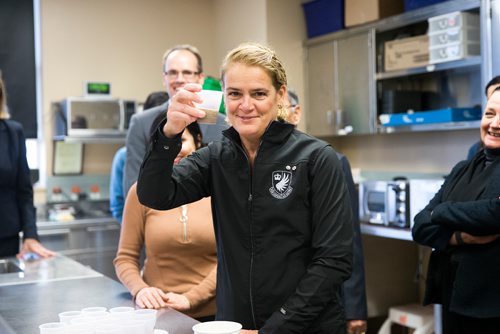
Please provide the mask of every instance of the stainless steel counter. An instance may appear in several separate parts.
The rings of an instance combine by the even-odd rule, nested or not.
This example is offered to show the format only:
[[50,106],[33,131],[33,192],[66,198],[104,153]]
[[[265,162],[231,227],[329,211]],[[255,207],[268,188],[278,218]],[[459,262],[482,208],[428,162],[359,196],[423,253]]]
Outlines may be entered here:
[[39,237],[44,246],[59,253],[69,257],[113,279],[117,279],[112,261],[116,255],[119,240],[120,226],[114,218],[110,216],[96,217],[85,217],[83,216],[78,219],[60,222],[41,220],[37,221],[37,225]]
[[[0,333],[10,333],[8,329],[21,334],[39,334],[38,324],[47,322],[58,321],[58,313],[70,310],[77,310],[91,306],[103,306],[109,308],[119,306],[135,306],[129,293],[122,285],[111,279],[83,266],[76,262],[63,256],[57,256],[56,258],[27,263],[25,269],[38,279],[29,282],[19,277],[20,282],[0,285],[0,317]],[[162,309],[158,314],[156,328],[166,330],[171,334],[192,334],[192,327],[197,321],[179,312],[169,309]],[[67,273],[75,269],[81,270],[78,275]]]
[[7,262],[13,270],[0,274],[0,286],[19,285],[33,283],[85,278],[96,277],[102,277],[103,275],[87,267],[64,256],[58,255],[58,256],[40,261],[27,261],[19,260],[14,257],[3,259],[1,260]]

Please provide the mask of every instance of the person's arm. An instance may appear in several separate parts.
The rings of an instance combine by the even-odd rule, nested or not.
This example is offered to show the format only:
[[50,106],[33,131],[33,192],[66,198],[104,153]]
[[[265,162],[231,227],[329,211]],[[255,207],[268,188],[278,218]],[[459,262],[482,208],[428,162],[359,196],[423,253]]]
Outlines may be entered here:
[[450,229],[463,231],[473,235],[480,236],[500,234],[500,199],[498,198],[485,199],[465,202],[445,202],[441,203],[435,207],[432,213],[432,221],[444,226]]
[[42,257],[49,257],[55,255],[55,253],[47,249],[39,242],[36,223],[36,210],[33,204],[33,192],[26,155],[25,138],[21,127],[16,129],[18,145],[17,178],[16,183],[17,189],[16,193],[19,209],[19,213],[23,234],[23,242],[20,251],[16,256],[20,258],[29,253],[34,253]]
[[139,119],[139,114],[132,116],[127,134],[126,141],[127,154],[126,155],[124,172],[123,177],[123,191],[125,198],[130,188],[137,180],[140,167],[147,149],[148,141],[143,135],[144,130],[142,129],[142,125]]
[[[140,253],[144,246],[145,213],[143,207],[140,205],[135,191],[131,191],[130,191],[126,198],[123,215],[123,220],[121,228],[119,244],[116,257],[113,262],[117,276],[134,298],[141,289],[148,287],[148,284],[143,279],[140,272]],[[135,190],[135,184],[130,189]]]
[[442,201],[444,189],[447,189],[452,180],[457,177],[458,173],[467,162],[461,162],[454,167],[449,175],[445,180],[440,189],[430,201],[426,207],[415,216],[414,221],[414,225],[412,229],[412,236],[414,241],[422,245],[425,245],[440,250],[445,250],[449,245],[454,230],[440,224],[438,224],[432,219],[433,211]]
[[[195,84],[187,84],[170,99],[167,114],[167,119],[162,121],[152,136],[146,155],[140,169],[137,188],[138,196],[141,203],[148,207],[159,210],[163,210],[175,207],[210,196],[208,181],[209,177],[204,174],[208,169],[209,154],[208,147],[197,150],[191,155],[181,160],[174,173],[173,162],[182,146],[181,137],[186,126],[199,118],[204,116],[204,112],[191,106],[194,102],[200,103],[202,99],[194,92],[201,91],[201,85]],[[196,113],[197,117],[191,115]]]
[[33,189],[30,178],[29,169],[26,156],[25,138],[21,128],[16,129],[18,146],[17,175],[16,185],[17,189],[16,193],[24,239],[34,239],[38,240],[38,237],[36,223],[36,212],[33,203]]
[[125,199],[123,191],[123,175],[125,162],[126,150],[123,146],[116,153],[113,159],[110,178],[110,188],[109,192],[110,210],[114,218],[121,224]]
[[329,304],[341,301],[334,298],[339,293],[342,283],[350,276],[352,269],[352,212],[350,206],[348,194],[340,164],[332,148],[328,146],[321,150],[311,167],[311,185],[310,204],[312,236],[311,243],[311,260],[305,274],[299,282],[295,291],[285,301],[280,309],[276,310],[259,330],[259,334],[274,333],[302,333],[310,326]]
[[200,283],[193,287],[188,291],[183,294],[189,301],[191,308],[195,308],[204,303],[215,297],[216,285],[217,265],[214,265],[213,269],[210,272]]
[[362,239],[360,227],[358,208],[359,206],[359,200],[352,175],[350,164],[345,156],[339,156],[346,183],[348,189],[353,217],[352,221],[353,227],[353,270],[351,276],[343,285],[343,295],[346,318],[348,321],[348,334],[362,332],[366,332],[367,306],[365,284],[365,276]]

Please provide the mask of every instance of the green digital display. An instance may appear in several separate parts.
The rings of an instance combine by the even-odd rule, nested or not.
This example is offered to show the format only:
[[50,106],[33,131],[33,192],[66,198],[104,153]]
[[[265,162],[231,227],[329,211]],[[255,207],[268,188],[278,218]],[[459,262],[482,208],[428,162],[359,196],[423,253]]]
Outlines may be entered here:
[[87,82],[86,85],[86,93],[89,94],[110,95],[111,91],[111,85],[110,83],[96,82]]

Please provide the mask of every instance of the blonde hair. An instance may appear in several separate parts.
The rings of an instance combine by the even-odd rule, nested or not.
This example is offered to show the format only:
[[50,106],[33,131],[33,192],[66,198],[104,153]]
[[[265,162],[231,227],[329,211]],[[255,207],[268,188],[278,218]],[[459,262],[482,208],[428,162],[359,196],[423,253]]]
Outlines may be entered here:
[[[221,81],[224,86],[224,77],[230,65],[234,63],[240,63],[249,66],[257,66],[263,69],[270,77],[274,88],[279,91],[281,87],[287,85],[287,79],[285,70],[283,65],[276,55],[276,53],[270,48],[258,43],[250,42],[241,44],[229,52],[224,59],[221,68]],[[283,121],[287,119],[287,110],[282,105],[278,105],[278,112],[277,119]]]
[[7,98],[4,81],[3,80],[0,71],[0,119],[9,119],[10,117],[7,106]]

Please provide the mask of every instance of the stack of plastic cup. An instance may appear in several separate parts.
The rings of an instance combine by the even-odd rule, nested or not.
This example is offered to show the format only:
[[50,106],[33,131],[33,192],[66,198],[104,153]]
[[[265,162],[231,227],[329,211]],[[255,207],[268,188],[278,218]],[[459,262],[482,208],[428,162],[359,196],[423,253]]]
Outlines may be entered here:
[[70,324],[72,319],[83,316],[81,311],[65,311],[67,312],[62,312],[58,314],[59,320],[62,323]]
[[40,334],[66,334],[66,330],[67,324],[65,323],[56,322],[52,322],[50,323],[46,323],[42,324],[39,326],[40,332]]
[[45,323],[39,326],[40,334],[153,334],[156,322],[157,310],[151,309],[135,309],[132,307],[115,307],[108,310],[104,307],[88,307],[78,311],[68,311],[59,313],[58,315],[60,322]]

